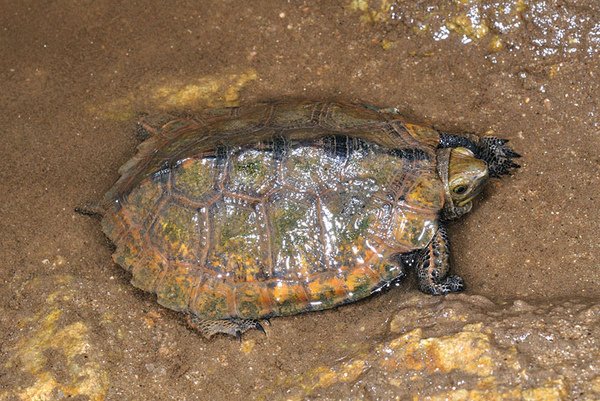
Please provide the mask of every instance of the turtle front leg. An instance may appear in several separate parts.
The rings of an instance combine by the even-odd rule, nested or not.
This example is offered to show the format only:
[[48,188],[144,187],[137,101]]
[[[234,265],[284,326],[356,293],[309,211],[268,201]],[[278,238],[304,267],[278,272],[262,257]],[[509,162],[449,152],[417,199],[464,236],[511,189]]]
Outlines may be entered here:
[[521,167],[512,160],[522,156],[510,148],[507,144],[508,140],[489,136],[481,138],[471,134],[457,135],[441,133],[438,148],[449,148],[464,147],[472,151],[476,157],[487,163],[490,177],[499,177],[508,173],[513,169]]
[[421,291],[434,295],[441,295],[464,290],[464,284],[461,277],[454,275],[448,276],[450,266],[449,259],[450,254],[449,247],[449,243],[446,232],[445,227],[440,225],[436,234],[428,247],[420,251],[416,261],[416,268],[418,280],[418,284]]
[[250,319],[233,318],[227,319],[204,319],[192,314],[187,314],[187,324],[201,333],[204,337],[209,338],[218,333],[223,333],[234,336],[240,340],[243,333],[251,329],[256,329],[266,334],[265,330],[259,321]]

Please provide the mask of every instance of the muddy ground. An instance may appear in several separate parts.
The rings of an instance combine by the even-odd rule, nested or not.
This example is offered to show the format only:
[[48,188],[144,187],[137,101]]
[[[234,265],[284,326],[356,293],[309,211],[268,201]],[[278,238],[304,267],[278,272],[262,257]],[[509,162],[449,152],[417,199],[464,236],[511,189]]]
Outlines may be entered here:
[[519,299],[535,304],[578,302],[591,305],[600,299],[600,120],[600,6],[596,0],[531,2],[527,1],[326,1],[119,2],[106,0],[76,2],[0,1],[0,154],[3,167],[0,171],[0,399],[57,399],[68,396],[93,399],[211,399],[286,398],[286,390],[280,386],[267,390],[272,377],[295,377],[316,366],[352,357],[357,350],[348,344],[375,344],[385,338],[390,321],[409,296],[418,296],[413,279],[373,299],[330,311],[274,320],[266,336],[250,332],[241,344],[221,336],[208,342],[187,328],[178,314],[159,307],[152,297],[128,285],[129,276],[111,261],[111,251],[96,221],[73,213],[76,206],[100,198],[118,177],[117,169],[133,155],[138,142],[133,129],[140,113],[186,112],[276,98],[342,99],[398,108],[402,114],[448,132],[490,133],[507,138],[522,155],[522,168],[512,176],[492,183],[471,214],[451,226],[454,268],[468,282],[467,296],[481,295],[500,305]]

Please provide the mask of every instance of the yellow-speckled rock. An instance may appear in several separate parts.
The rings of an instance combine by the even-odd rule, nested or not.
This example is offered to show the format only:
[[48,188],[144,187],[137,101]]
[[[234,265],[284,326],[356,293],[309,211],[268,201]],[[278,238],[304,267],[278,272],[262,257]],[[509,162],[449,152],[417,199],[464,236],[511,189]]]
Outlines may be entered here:
[[[22,375],[30,376],[32,380],[26,385],[16,385],[6,390],[0,390],[0,400],[9,399],[34,400],[51,400],[67,397],[84,396],[91,400],[103,400],[108,390],[108,375],[101,365],[101,357],[96,352],[95,346],[90,342],[88,324],[82,321],[67,322],[63,317],[62,305],[69,302],[73,296],[70,290],[58,290],[47,297],[46,304],[40,311],[19,322],[18,326],[24,333],[10,351],[10,356],[3,369],[20,370]],[[58,276],[56,280],[57,287],[68,286],[73,282],[69,276]],[[39,280],[34,280],[33,285],[39,284]],[[60,361],[60,363],[53,363],[50,359]]]
[[[425,401],[497,401],[520,400],[535,401],[598,400],[600,396],[597,372],[600,367],[599,335],[600,307],[571,304],[556,306],[534,306],[518,300],[511,306],[499,307],[483,297],[459,295],[433,299],[420,296],[409,297],[391,320],[389,335],[384,341],[372,345],[352,344],[347,348],[359,350],[353,356],[332,365],[317,366],[297,377],[281,377],[276,385],[284,387],[279,390],[269,389],[269,395],[282,394],[279,399],[293,400],[312,399],[373,399]],[[578,325],[569,323],[570,319],[577,319]]]
[[126,121],[135,117],[135,113],[144,110],[157,108],[165,110],[180,109],[203,109],[209,107],[229,107],[238,105],[240,91],[251,82],[258,79],[258,74],[253,68],[240,71],[226,71],[216,74],[185,79],[166,78],[159,78],[150,83],[144,85],[133,92],[100,104],[88,104],[86,108],[89,113],[99,118],[117,121]]

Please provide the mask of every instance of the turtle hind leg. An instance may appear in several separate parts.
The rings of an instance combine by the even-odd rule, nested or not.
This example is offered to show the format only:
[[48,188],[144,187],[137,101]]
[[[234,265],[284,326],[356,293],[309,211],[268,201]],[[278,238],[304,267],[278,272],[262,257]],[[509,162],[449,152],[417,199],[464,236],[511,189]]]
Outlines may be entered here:
[[204,319],[192,314],[187,314],[187,324],[201,333],[204,337],[209,338],[216,334],[222,333],[237,337],[241,341],[241,335],[245,332],[252,329],[256,329],[266,334],[265,330],[259,321],[250,319],[233,318],[227,319]]
[[449,259],[449,244],[445,229],[441,224],[438,230],[428,247],[420,251],[416,259],[416,267],[418,279],[418,284],[421,291],[434,295],[441,295],[464,290],[464,284],[461,277],[454,275],[448,275],[450,266]]
[[140,114],[136,123],[135,134],[136,138],[141,142],[158,135],[163,131],[163,127],[170,122],[183,119],[188,120],[193,120],[193,116],[191,114],[184,112],[179,112],[171,111],[168,112],[150,115],[145,113]]
[[138,140],[138,141],[142,142],[154,136],[158,135],[160,129],[165,123],[169,121],[163,114],[158,117],[151,117],[144,114],[139,117],[135,127],[135,136]]

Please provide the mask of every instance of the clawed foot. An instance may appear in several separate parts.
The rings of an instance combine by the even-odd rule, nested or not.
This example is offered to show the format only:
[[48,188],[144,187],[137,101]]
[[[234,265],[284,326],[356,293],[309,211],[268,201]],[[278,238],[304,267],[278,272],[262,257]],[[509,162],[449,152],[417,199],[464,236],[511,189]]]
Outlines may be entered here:
[[450,267],[449,252],[449,244],[444,225],[440,225],[437,232],[428,247],[420,251],[416,263],[416,267],[419,287],[422,292],[434,295],[443,295],[464,290],[464,283],[462,278],[456,275],[448,275]]
[[454,275],[452,276],[448,276],[446,279],[439,283],[434,282],[430,282],[420,286],[421,291],[434,295],[445,295],[450,293],[463,291],[465,289],[463,280],[460,276]]
[[487,163],[490,177],[497,177],[509,173],[511,169],[517,168],[521,167],[511,159],[522,157],[518,153],[512,150],[507,144],[508,140],[494,137],[483,137],[479,140],[477,157],[483,160]]
[[[259,320],[234,318],[214,320],[200,318],[190,313],[187,317],[187,322],[189,326],[197,330],[207,338],[209,338],[216,334],[221,333],[227,334],[235,337],[241,342],[243,332],[253,329],[261,331],[266,336],[266,332]],[[269,319],[265,319],[265,322],[270,325]]]
[[439,148],[448,148],[465,147],[472,151],[476,157],[486,162],[491,177],[497,177],[509,173],[511,169],[521,167],[512,160],[521,157],[518,153],[512,150],[507,144],[508,140],[489,136],[480,138],[474,135],[457,135],[441,133]]

